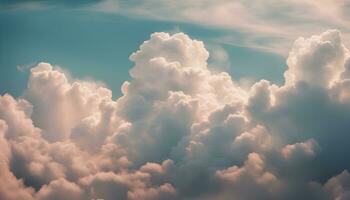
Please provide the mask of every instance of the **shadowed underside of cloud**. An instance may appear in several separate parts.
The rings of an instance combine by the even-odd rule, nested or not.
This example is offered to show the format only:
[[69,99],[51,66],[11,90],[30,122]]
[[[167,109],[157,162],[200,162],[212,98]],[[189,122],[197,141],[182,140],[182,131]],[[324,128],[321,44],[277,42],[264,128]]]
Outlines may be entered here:
[[193,40],[183,33],[171,35],[164,33],[153,33],[130,58],[135,64],[130,73],[132,80],[123,84],[121,88],[123,96],[113,101],[111,91],[98,83],[70,79],[65,73],[47,63],[40,63],[31,70],[28,86],[23,96],[17,99],[7,94],[0,97],[0,182],[0,199],[12,200],[19,199],[106,199],[137,200],[184,199],[188,200],[205,199],[307,199],[344,200],[350,198],[350,161],[346,156],[349,149],[350,91],[350,53],[343,44],[339,31],[329,30],[319,35],[296,40],[287,60],[288,68],[284,75],[285,83],[281,86],[274,85],[266,80],[261,80],[249,88],[241,88],[227,73],[210,71],[207,67],[208,52],[201,41]]

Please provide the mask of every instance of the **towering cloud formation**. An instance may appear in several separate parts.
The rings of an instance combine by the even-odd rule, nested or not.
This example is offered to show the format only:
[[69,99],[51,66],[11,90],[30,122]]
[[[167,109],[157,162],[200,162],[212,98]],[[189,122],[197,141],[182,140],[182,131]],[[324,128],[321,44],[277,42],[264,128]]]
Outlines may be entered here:
[[248,89],[240,88],[227,73],[210,71],[207,67],[208,54],[202,42],[190,39],[186,34],[155,33],[129,58],[136,64],[130,71],[132,80],[121,85],[123,96],[113,101],[111,91],[98,83],[70,80],[65,73],[46,63],[40,63],[31,70],[28,88],[22,97],[15,98],[8,94],[0,96],[0,181],[0,199],[8,200],[23,199],[119,199],[123,200],[214,199],[349,199],[350,190],[349,161],[346,156],[350,142],[348,134],[350,117],[350,53],[344,45],[338,31],[331,30],[308,39],[301,38],[296,41],[287,59],[288,69],[285,73],[285,84],[281,86],[274,85],[265,80],[261,80]]

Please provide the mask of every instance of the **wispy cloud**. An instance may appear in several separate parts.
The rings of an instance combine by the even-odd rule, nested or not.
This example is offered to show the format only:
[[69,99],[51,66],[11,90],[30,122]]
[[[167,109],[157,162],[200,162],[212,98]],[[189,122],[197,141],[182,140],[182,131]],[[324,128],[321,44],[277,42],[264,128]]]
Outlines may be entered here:
[[[188,0],[168,1],[151,0],[141,1],[117,1],[107,0],[97,6],[100,10],[105,11],[120,13],[130,17],[144,17],[157,20],[162,20],[178,22],[191,23],[211,28],[221,29],[227,31],[226,36],[217,40],[225,43],[263,49],[279,53],[287,53],[285,49],[291,46],[291,42],[297,37],[302,36],[309,36],[318,32],[331,28],[336,28],[342,31],[346,42],[350,40],[350,13],[350,2],[346,0],[314,0],[310,1],[292,0],[265,0],[267,1],[220,0],[214,1],[206,0],[186,1]],[[245,37],[238,40],[230,35],[230,31],[242,33]]]
[[[84,9],[121,14],[133,18],[138,18],[183,23],[194,24],[213,29],[221,30],[225,35],[212,39],[216,42],[259,49],[285,55],[287,54],[286,49],[290,48],[294,39],[300,36],[308,37],[313,34],[322,32],[322,31],[335,28],[341,30],[346,44],[350,44],[350,0],[312,0],[308,1],[298,0],[267,0],[263,1],[259,0],[189,0],[146,0],[142,1],[136,0],[131,0],[127,1],[121,0],[81,1],[52,1],[48,2],[44,1],[24,1],[18,0],[3,5],[10,5],[30,9],[58,6],[63,6],[75,9]],[[234,33],[239,33],[243,37],[237,38]]]

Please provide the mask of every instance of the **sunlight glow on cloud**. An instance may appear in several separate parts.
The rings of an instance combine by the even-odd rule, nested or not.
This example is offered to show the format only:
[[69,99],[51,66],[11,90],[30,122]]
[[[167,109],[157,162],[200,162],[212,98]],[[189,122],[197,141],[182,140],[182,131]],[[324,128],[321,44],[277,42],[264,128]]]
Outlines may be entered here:
[[15,98],[8,94],[0,96],[0,181],[7,184],[0,184],[0,199],[12,200],[23,199],[102,199],[106,200],[115,199],[127,200],[210,199],[224,200],[229,199],[349,199],[350,189],[349,161],[346,157],[350,143],[348,132],[350,116],[350,52],[343,44],[341,34],[335,30],[329,30],[321,34],[296,40],[287,60],[288,68],[285,74],[285,84],[277,86],[266,80],[258,81],[248,88],[242,88],[225,72],[213,72],[206,66],[209,55],[202,41],[193,40],[185,34],[153,33],[130,58],[134,65],[130,72],[132,79],[121,86],[123,96],[113,101],[111,90],[96,82],[74,80],[60,70],[47,63],[40,63],[31,69],[27,88],[22,97]]

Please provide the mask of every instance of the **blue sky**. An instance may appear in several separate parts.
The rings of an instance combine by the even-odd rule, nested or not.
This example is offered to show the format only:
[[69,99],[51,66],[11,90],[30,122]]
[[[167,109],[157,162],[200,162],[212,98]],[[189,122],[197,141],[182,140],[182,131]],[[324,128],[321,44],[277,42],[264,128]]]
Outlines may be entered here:
[[[243,78],[252,80],[267,79],[280,84],[283,79],[282,73],[285,69],[285,56],[262,50],[223,43],[215,40],[221,36],[228,34],[226,30],[216,29],[188,23],[163,21],[149,19],[133,18],[113,13],[100,12],[93,10],[83,10],[69,9],[63,8],[4,10],[0,11],[0,26],[5,28],[0,29],[0,59],[1,79],[0,90],[2,94],[6,92],[19,96],[26,86],[29,68],[40,62],[48,62],[67,70],[76,78],[83,79],[92,79],[104,82],[113,92],[114,96],[121,96],[120,87],[123,82],[129,79],[128,71],[134,64],[128,60],[129,55],[137,49],[142,42],[148,39],[151,33],[164,31],[173,33],[181,31],[205,42],[208,51],[216,51],[218,48],[229,56],[224,61],[210,58],[209,62],[216,64],[219,70],[228,71],[233,77],[238,79]],[[233,31],[232,35],[242,36]],[[219,66],[224,62],[225,67]]]

